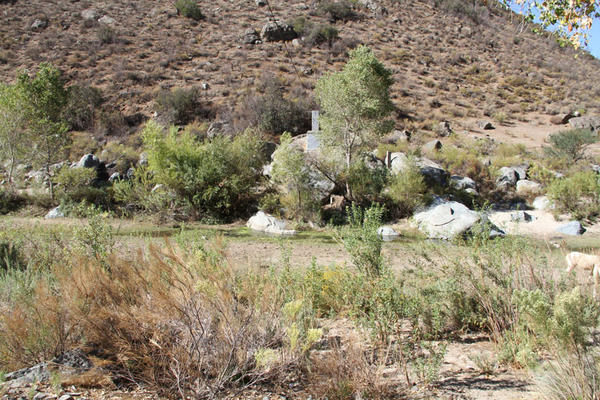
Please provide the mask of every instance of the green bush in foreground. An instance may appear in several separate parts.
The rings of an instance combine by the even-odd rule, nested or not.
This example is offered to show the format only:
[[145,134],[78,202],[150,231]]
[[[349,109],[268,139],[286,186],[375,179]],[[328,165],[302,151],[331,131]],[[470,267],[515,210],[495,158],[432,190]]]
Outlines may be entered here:
[[544,147],[544,151],[548,157],[566,158],[572,161],[577,161],[581,159],[585,156],[585,151],[588,146],[598,141],[598,135],[590,130],[586,129],[571,129],[573,130],[563,131],[549,136],[550,147]]

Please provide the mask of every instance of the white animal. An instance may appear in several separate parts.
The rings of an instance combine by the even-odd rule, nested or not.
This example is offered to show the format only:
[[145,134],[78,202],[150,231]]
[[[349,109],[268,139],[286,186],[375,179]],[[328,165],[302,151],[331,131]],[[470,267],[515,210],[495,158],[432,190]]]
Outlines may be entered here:
[[592,276],[593,276],[594,281],[593,295],[595,299],[597,295],[597,290],[598,284],[600,280],[600,256],[587,254],[578,252],[570,252],[566,257],[567,267],[565,272],[571,272],[575,268],[586,270],[590,270]]

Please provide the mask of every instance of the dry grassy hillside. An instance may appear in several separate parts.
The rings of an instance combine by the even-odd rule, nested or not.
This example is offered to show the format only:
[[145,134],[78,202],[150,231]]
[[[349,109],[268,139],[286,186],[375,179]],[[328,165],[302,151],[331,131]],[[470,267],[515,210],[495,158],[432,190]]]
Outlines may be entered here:
[[[250,27],[259,31],[273,15],[283,22],[304,16],[312,24],[330,24],[328,16],[318,12],[319,2],[292,0],[271,0],[269,6],[258,6],[254,0],[234,1],[198,1],[205,18],[197,22],[178,14],[173,2],[156,0],[110,1],[33,0],[0,2],[0,75],[4,81],[13,81],[18,68],[34,69],[43,60],[62,68],[71,83],[99,87],[105,99],[104,114],[94,130],[97,135],[122,133],[139,124],[141,115],[151,116],[158,90],[176,87],[198,87],[212,115],[227,115],[265,82],[277,76],[290,93],[311,90],[319,76],[328,71],[340,69],[347,58],[347,47],[362,43],[372,46],[379,58],[394,72],[393,100],[398,108],[398,126],[431,129],[441,120],[457,121],[486,116],[499,120],[524,119],[528,113],[551,114],[579,109],[595,114],[600,103],[600,62],[584,52],[576,59],[574,50],[560,48],[553,38],[536,35],[521,25],[518,16],[494,7],[474,6],[472,2],[457,0],[416,1],[375,0],[370,3],[385,7],[385,13],[371,11],[368,7],[354,4],[355,19],[333,23],[339,34],[339,40],[315,46],[278,42],[243,44],[242,37]],[[87,20],[81,13],[92,9],[96,14]],[[105,16],[115,19],[107,23],[97,22]]]

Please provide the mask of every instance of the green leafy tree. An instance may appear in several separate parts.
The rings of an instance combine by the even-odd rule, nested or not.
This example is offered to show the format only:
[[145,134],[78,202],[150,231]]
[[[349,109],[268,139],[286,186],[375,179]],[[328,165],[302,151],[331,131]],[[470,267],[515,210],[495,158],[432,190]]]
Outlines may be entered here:
[[69,101],[69,93],[58,69],[47,63],[41,63],[37,73],[32,77],[24,72],[18,75],[16,87],[22,97],[24,125],[28,131],[33,144],[31,156],[32,161],[43,168],[50,185],[50,193],[54,200],[54,190],[50,172],[50,165],[59,161],[64,157],[63,151],[70,139],[68,125],[64,118],[64,111]]
[[22,127],[23,121],[23,115],[21,111],[23,103],[19,93],[14,86],[6,85],[0,85],[0,156],[8,161],[8,181],[12,184],[15,165],[24,155],[30,144],[29,139]]
[[[328,74],[319,79],[316,88],[316,94],[321,107],[322,115],[320,121],[322,131],[321,138],[324,145],[333,148],[342,152],[345,160],[346,167],[349,171],[355,161],[359,152],[373,146],[377,138],[391,130],[393,125],[391,120],[387,119],[393,109],[393,105],[390,99],[389,91],[392,83],[391,72],[380,63],[370,49],[364,46],[360,46],[350,52],[350,59],[342,71]],[[346,195],[349,199],[353,198],[350,182],[346,182]]]
[[281,186],[280,190],[281,194],[280,198],[282,203],[292,217],[307,216],[313,212],[318,208],[318,201],[314,189],[311,185],[311,178],[304,152],[300,149],[293,145],[291,135],[287,132],[282,135],[280,145],[273,157],[273,163],[272,176],[273,180],[277,185]]

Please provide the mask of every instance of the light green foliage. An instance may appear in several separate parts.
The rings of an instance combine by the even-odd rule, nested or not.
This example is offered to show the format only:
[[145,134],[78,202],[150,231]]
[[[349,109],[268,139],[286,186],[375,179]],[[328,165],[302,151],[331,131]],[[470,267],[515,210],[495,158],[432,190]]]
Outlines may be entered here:
[[534,162],[530,167],[527,172],[531,180],[538,182],[543,185],[546,186],[550,185],[556,178],[555,172],[554,173],[539,162]]
[[421,342],[421,352],[414,360],[413,365],[420,382],[427,384],[431,384],[439,379],[440,370],[447,350],[447,344],[443,342],[435,345],[430,342]]
[[381,224],[384,210],[382,206],[374,205],[365,210],[355,205],[347,208],[348,226],[343,228],[340,233],[341,238],[345,248],[351,258],[353,263],[358,270],[369,276],[378,276],[383,272],[384,266],[383,259],[381,255],[382,239],[377,231]]
[[65,88],[65,84],[58,69],[49,64],[41,63],[37,73],[32,77],[23,71],[17,78],[16,89],[23,100],[23,114],[26,128],[29,133],[29,137],[34,145],[31,149],[31,158],[33,162],[43,167],[50,182],[51,195],[53,196],[53,183],[50,176],[49,165],[59,161],[64,157],[63,150],[69,142],[68,125],[64,118],[64,112],[69,100],[69,91]]
[[177,0],[175,3],[175,7],[180,14],[188,18],[198,21],[202,19],[203,15],[199,6],[195,0]]
[[549,197],[554,203],[556,207],[556,212],[563,213],[569,213],[576,219],[585,219],[594,220],[600,213],[600,184],[597,173],[591,171],[579,172],[567,178],[562,179],[558,179],[552,182],[547,191]]
[[345,178],[352,189],[352,192],[355,202],[362,206],[366,206],[376,201],[380,201],[380,195],[387,182],[388,177],[388,173],[387,169],[380,167],[372,168],[368,166],[364,160],[359,160],[350,167]]
[[91,204],[105,204],[107,201],[107,196],[105,191],[92,185],[96,179],[97,174],[95,168],[77,168],[63,167],[57,174],[54,179],[57,186],[57,193],[59,198],[62,203],[78,203],[85,201]]
[[200,116],[207,113],[203,109],[200,103],[200,95],[197,88],[175,88],[173,89],[160,91],[156,99],[156,105],[159,112],[166,117],[167,121],[174,124],[181,125],[189,123],[193,121],[195,117]]
[[75,250],[81,254],[94,259],[98,261],[103,268],[110,272],[110,266],[108,258],[112,252],[115,244],[114,232],[112,228],[106,221],[106,216],[93,207],[89,209],[87,223],[75,229],[74,234],[75,246]]
[[23,120],[23,116],[21,109],[23,106],[23,102],[19,92],[15,86],[0,84],[0,156],[9,161],[8,172],[8,180],[11,184],[15,165],[25,154],[30,145],[30,141],[22,128]]
[[311,183],[310,171],[308,167],[304,152],[300,149],[293,145],[290,133],[284,133],[281,138],[281,144],[273,156],[273,163],[272,176],[273,182],[281,187],[279,190],[280,194],[279,198],[281,203],[286,209],[288,216],[294,218],[302,217],[311,218],[317,212],[319,204],[318,194]]
[[217,137],[209,141],[199,142],[187,131],[178,134],[175,128],[163,133],[163,128],[151,120],[142,131],[144,146],[148,154],[148,170],[153,174],[155,183],[163,184],[198,213],[206,213],[210,217],[231,217],[236,211],[243,210],[252,198],[250,190],[260,177],[264,159],[260,140],[249,133],[239,135],[234,138],[224,137]]
[[409,158],[407,167],[402,172],[392,176],[389,183],[388,190],[388,195],[397,205],[400,215],[411,215],[414,210],[421,205],[425,204],[427,200],[427,187],[418,167],[413,160]]
[[121,180],[113,183],[112,190],[114,200],[122,205],[126,215],[130,215],[131,211],[142,212],[152,214],[170,212],[174,206],[173,202],[173,198],[166,190],[152,190],[156,185],[150,172],[144,167],[140,167],[135,170],[132,178],[128,180]]
[[552,157],[565,158],[571,161],[577,161],[584,158],[586,148],[590,145],[598,141],[598,135],[590,130],[584,129],[572,129],[574,130],[563,131],[555,134],[551,134],[548,139],[550,143],[550,147],[544,147],[544,151],[548,157]]
[[[360,151],[374,146],[377,138],[390,131],[393,125],[391,121],[387,119],[393,109],[389,93],[390,87],[392,83],[391,72],[382,65],[368,47],[360,46],[350,52],[350,58],[342,71],[325,75],[318,80],[316,87],[316,95],[321,107],[322,114],[320,120],[322,132],[321,136],[324,146],[339,149],[344,155],[345,163],[347,170],[354,164],[356,156]],[[352,198],[351,186],[346,184],[347,197]]]

